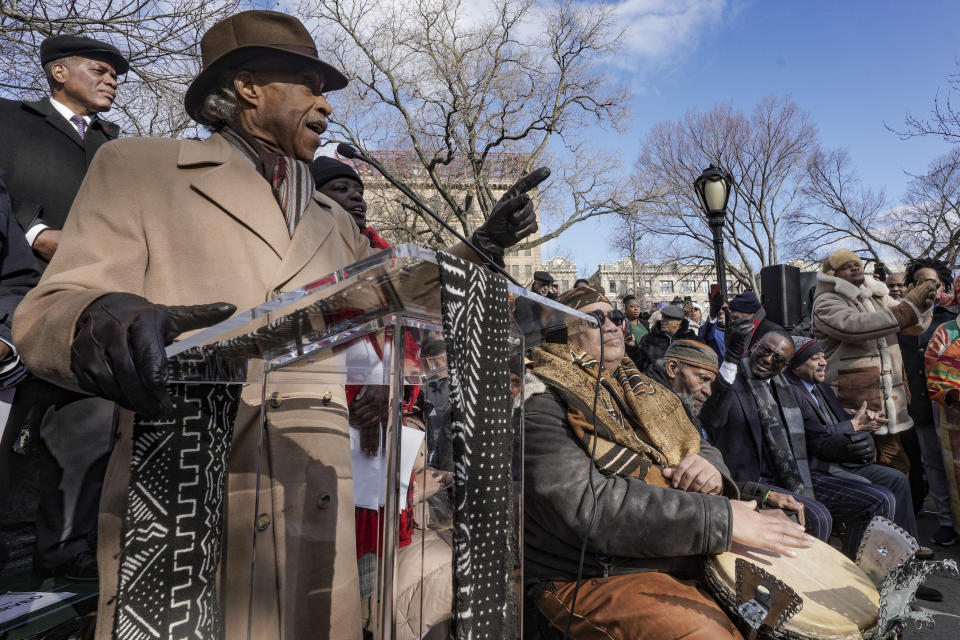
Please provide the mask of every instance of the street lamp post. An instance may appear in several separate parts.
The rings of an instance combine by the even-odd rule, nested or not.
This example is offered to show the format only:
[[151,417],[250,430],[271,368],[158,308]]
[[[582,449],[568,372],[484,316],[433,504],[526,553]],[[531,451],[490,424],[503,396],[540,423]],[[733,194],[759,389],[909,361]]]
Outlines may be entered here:
[[725,259],[723,245],[723,228],[727,211],[727,205],[733,180],[730,173],[712,164],[694,181],[694,186],[700,206],[705,215],[712,234],[713,239],[717,277],[723,301],[727,302],[727,290],[725,272]]

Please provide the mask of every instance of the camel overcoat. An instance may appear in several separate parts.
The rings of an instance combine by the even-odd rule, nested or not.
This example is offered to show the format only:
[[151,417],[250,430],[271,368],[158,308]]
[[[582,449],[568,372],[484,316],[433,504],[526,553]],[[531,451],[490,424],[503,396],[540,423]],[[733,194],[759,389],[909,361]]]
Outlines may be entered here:
[[[878,435],[897,434],[914,426],[908,412],[908,392],[904,380],[904,368],[897,338],[899,332],[911,335],[922,333],[930,323],[930,314],[922,315],[918,309],[906,300],[898,301],[890,298],[885,284],[868,276],[860,287],[835,276],[818,273],[812,313],[813,334],[823,347],[827,359],[826,384],[831,386],[845,409],[855,413],[865,400],[871,410],[885,411],[889,422],[877,431]],[[901,327],[899,317],[910,317],[918,322],[913,325]]]
[[[61,244],[41,283],[26,298],[15,315],[14,335],[22,356],[34,373],[61,385],[76,388],[69,364],[74,324],[85,307],[105,292],[133,292],[157,304],[184,305],[228,301],[242,311],[321,277],[374,252],[349,215],[324,196],[316,194],[291,238],[268,182],[218,134],[205,141],[161,139],[123,139],[103,145],[93,162],[67,220]],[[260,393],[244,393],[236,421],[228,471],[226,533],[219,581],[229,640],[246,638],[254,518],[258,518],[252,637],[261,640],[318,637],[353,639],[361,637],[354,525],[354,505],[345,397],[342,386],[331,383],[328,388],[309,390],[314,399],[331,391],[333,400],[320,406],[296,395],[269,414],[258,515],[254,513]],[[102,497],[99,540],[100,592],[97,639],[110,638],[118,579],[118,553],[129,478],[132,414],[124,410]]]

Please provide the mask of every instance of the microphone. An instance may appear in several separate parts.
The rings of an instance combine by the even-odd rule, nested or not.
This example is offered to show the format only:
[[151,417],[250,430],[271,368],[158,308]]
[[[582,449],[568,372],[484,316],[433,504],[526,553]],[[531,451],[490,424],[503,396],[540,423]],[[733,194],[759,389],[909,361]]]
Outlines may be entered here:
[[406,187],[397,181],[380,163],[358,151],[354,146],[344,143],[339,143],[336,150],[339,155],[348,159],[357,159],[373,167],[388,181],[447,230],[477,254],[485,263],[518,287],[523,287],[509,273],[488,255],[477,247],[469,240],[453,228]]

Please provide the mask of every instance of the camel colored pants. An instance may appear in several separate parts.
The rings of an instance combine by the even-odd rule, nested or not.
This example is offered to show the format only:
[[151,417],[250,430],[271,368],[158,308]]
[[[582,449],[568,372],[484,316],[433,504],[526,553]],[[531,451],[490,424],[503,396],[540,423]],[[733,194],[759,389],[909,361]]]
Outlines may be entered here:
[[[742,640],[742,636],[716,602],[692,580],[681,580],[664,573],[644,572],[603,578],[582,579],[576,602],[576,610],[570,628],[570,639],[651,640]],[[562,632],[567,628],[575,582],[555,582],[549,584],[536,602],[538,608],[551,624]]]

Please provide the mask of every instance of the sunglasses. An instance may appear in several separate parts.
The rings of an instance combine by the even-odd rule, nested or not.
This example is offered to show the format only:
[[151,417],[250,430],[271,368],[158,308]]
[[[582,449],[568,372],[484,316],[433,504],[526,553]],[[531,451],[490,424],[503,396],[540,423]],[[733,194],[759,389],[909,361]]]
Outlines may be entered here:
[[608,319],[616,326],[621,326],[626,318],[624,312],[618,309],[614,309],[606,313],[604,311],[598,309],[587,313],[595,318],[601,328],[604,324],[605,320]]
[[786,359],[780,354],[763,344],[759,344],[756,348],[758,355],[765,358],[767,357],[771,358],[772,364],[779,368],[785,367],[787,363]]

